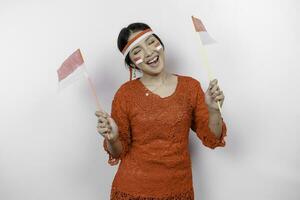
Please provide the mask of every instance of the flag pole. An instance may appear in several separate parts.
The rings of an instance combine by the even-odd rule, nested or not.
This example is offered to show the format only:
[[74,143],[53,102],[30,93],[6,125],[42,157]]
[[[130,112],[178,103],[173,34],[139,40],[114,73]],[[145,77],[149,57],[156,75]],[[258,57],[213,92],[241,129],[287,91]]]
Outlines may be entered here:
[[[96,93],[96,90],[94,85],[88,74],[85,64],[83,64],[83,67],[82,65],[84,72],[84,74],[88,82],[93,95],[96,102],[97,107],[98,111],[102,111],[103,110],[100,105],[98,97]],[[82,58],[83,58],[82,52],[81,54]]]
[[[206,29],[200,19],[196,18],[193,16],[192,15],[192,20],[194,25],[195,31],[198,32],[200,41],[200,54],[202,58],[205,69],[206,68],[208,75],[210,81],[212,81],[213,77],[211,68],[208,62],[208,59],[207,54],[205,50],[203,42],[203,38],[201,38],[201,36],[200,32],[206,31],[204,32],[207,33]],[[219,110],[221,111],[220,101],[218,100],[217,102]]]
[[[200,54],[202,58],[204,66],[205,67],[208,74],[209,80],[212,81],[213,77],[211,68],[209,64],[207,54],[205,49],[202,43],[201,37],[199,31],[198,33],[200,40]],[[219,99],[217,102],[219,110],[221,111],[219,112],[222,112],[220,104],[220,103]]]
[[86,66],[82,66],[84,67],[84,74],[87,79],[91,90],[93,94],[94,98],[96,102],[97,107],[99,111],[103,109],[101,107],[99,101],[99,100],[97,96],[95,87],[92,81],[89,76],[85,67]]
[[[96,89],[91,79],[88,74],[87,70],[85,66],[85,64],[81,67],[83,67],[85,77],[87,78],[90,88],[93,94],[94,98],[95,99],[98,110],[98,111],[102,111],[104,112],[100,105],[98,97],[96,93]],[[110,137],[107,133],[107,138],[110,139]]]

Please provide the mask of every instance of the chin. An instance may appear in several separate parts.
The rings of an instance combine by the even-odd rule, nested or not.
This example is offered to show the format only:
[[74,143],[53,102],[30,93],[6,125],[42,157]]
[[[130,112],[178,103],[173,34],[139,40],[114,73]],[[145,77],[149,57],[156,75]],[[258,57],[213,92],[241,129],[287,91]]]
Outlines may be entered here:
[[162,72],[164,68],[164,67],[160,65],[158,66],[157,67],[153,69],[150,67],[148,67],[149,71],[149,73],[156,74],[158,74]]

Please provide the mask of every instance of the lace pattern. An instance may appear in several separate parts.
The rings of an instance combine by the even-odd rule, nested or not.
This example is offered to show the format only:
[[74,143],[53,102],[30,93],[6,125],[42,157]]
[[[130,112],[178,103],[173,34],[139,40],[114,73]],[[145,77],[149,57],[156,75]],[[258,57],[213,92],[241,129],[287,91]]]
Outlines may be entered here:
[[182,192],[178,194],[170,196],[170,195],[162,197],[150,197],[142,196],[135,194],[135,195],[123,192],[114,187],[112,187],[110,196],[110,200],[194,200],[194,192],[193,188],[185,192]]

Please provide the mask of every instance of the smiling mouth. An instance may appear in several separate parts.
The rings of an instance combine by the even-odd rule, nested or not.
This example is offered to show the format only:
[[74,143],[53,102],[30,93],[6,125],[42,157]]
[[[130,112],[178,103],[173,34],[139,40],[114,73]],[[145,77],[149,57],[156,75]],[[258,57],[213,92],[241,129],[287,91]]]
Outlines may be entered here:
[[156,64],[158,62],[159,58],[159,56],[155,56],[154,58],[147,62],[147,64],[151,65],[152,64]]

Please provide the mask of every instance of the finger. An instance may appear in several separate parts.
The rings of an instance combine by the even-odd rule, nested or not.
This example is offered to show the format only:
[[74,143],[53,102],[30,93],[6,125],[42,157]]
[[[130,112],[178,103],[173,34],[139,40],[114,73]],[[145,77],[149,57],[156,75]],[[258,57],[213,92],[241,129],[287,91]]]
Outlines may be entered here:
[[109,133],[109,129],[107,128],[99,128],[101,127],[97,128],[98,133],[99,133],[104,136],[104,135]]
[[110,140],[110,138],[109,134],[105,133],[104,133],[102,134],[101,134],[105,139]]
[[111,116],[106,112],[105,111],[104,116],[107,118]]
[[213,81],[210,85],[209,89],[212,90],[213,87],[216,87],[214,86],[218,84],[214,82]]
[[109,131],[108,127],[97,127],[97,130],[102,133],[105,133]]
[[105,123],[103,123],[99,122],[97,126],[97,127],[101,127],[101,128],[105,127]]
[[108,126],[112,129],[111,123],[112,124],[114,123],[112,121],[114,120],[112,118],[108,118]]
[[97,128],[108,128],[111,132],[112,128],[109,124],[102,123],[98,123],[97,126]]
[[214,84],[217,84],[218,82],[217,78],[216,80],[215,78],[213,81]]
[[216,79],[214,79],[210,81],[210,84],[214,85],[219,81]]
[[100,111],[99,113],[101,113],[103,117],[108,117],[110,115],[108,113],[104,111]]
[[210,81],[209,86],[209,90],[211,90],[214,85],[212,81]]
[[99,116],[98,118],[98,122],[99,121],[103,123],[106,123],[106,125],[108,120],[102,116]]
[[101,117],[98,118],[98,123],[102,123],[107,124],[108,119]]
[[217,101],[220,101],[224,99],[224,96],[220,96],[222,95],[218,96],[214,99]]
[[211,93],[213,93],[218,90],[219,90],[219,86],[218,85],[214,85],[212,89],[211,88]]
[[219,91],[215,91],[212,96],[214,98],[222,93]]
[[215,100],[223,100],[225,96],[222,94],[221,94],[217,96],[216,95]]
[[216,78],[212,80],[210,80],[210,83],[214,83],[218,80]]
[[97,116],[105,116],[105,113],[107,112],[101,111],[96,111],[95,114]]
[[102,111],[96,111],[95,114],[96,116],[100,116],[102,113]]
[[107,138],[105,139],[110,140],[110,136],[108,132],[102,134],[104,138]]

